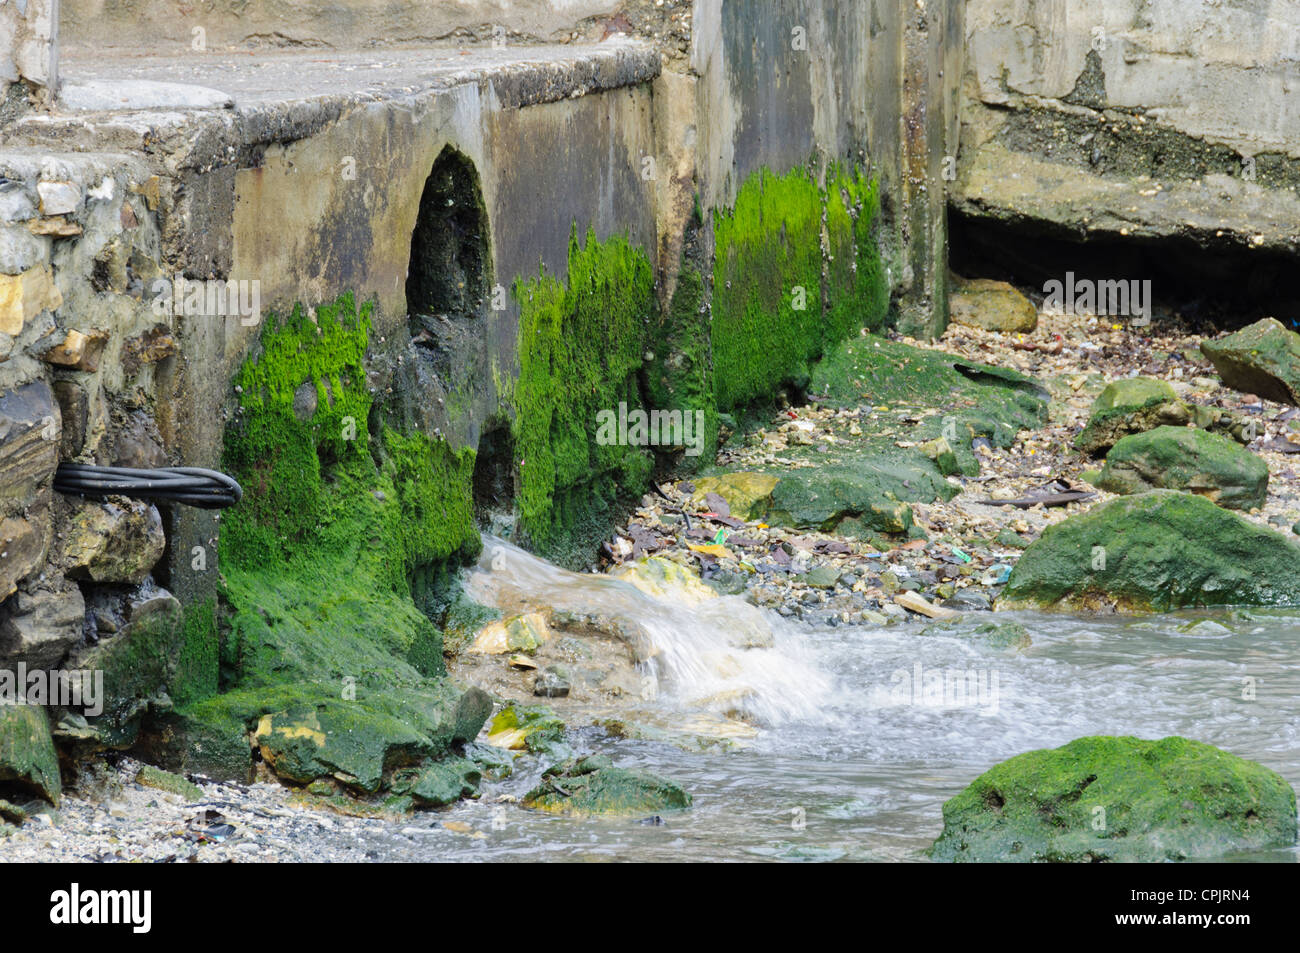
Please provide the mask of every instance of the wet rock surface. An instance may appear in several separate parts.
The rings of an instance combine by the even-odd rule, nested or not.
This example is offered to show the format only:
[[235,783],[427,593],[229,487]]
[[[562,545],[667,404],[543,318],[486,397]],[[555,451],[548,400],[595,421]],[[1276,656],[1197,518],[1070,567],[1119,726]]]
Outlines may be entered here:
[[1165,862],[1273,846],[1288,847],[1296,842],[1296,796],[1288,783],[1269,769],[1208,745],[1178,737],[1149,742],[1130,737],[1088,737],[1056,749],[1028,752],[995,766],[944,806],[944,831],[929,853],[934,860],[977,862]]

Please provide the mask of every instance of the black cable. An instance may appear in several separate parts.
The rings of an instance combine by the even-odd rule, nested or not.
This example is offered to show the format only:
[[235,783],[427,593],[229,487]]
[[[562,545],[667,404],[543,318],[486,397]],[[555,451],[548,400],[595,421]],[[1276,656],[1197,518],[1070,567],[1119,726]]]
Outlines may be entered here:
[[142,469],[63,463],[58,466],[54,482],[55,491],[66,494],[96,497],[115,495],[171,502],[207,509],[218,509],[233,506],[242,499],[242,489],[237,481],[225,474],[208,469],[185,467]]

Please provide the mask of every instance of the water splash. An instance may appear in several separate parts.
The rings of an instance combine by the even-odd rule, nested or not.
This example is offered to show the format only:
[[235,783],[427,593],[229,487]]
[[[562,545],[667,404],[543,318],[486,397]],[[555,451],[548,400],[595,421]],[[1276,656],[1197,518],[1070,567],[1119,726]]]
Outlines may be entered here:
[[645,677],[646,693],[681,709],[736,715],[766,726],[793,721],[819,720],[835,681],[809,661],[802,639],[783,621],[732,595],[693,600],[685,590],[654,595],[610,575],[570,573],[493,536],[486,536],[478,565],[465,576],[466,592],[477,601],[509,613],[544,610],[597,618],[629,644]]

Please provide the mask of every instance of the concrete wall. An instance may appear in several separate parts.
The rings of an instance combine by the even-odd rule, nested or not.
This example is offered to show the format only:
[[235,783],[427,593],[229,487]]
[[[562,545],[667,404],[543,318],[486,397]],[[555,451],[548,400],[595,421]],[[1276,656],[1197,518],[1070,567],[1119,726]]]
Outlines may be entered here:
[[1300,86],[1300,6],[1286,1],[1150,3],[1145,0],[971,0],[967,9],[967,68],[963,82],[961,175],[954,192],[956,209],[975,219],[1042,223],[1052,234],[1088,238],[1189,239],[1192,244],[1291,256],[1300,251],[1300,104],[1293,92]]
[[0,6],[0,112],[10,95],[10,86],[22,82],[32,87],[38,100],[48,101],[48,90],[57,88],[58,62],[58,38],[60,22],[60,0],[11,0]]

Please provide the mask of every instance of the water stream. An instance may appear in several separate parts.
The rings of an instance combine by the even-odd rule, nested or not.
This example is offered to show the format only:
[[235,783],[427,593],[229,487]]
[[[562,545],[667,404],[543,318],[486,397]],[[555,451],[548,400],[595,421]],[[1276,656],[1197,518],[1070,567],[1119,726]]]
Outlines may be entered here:
[[[1300,787],[1300,613],[1258,610],[1181,613],[1143,618],[1091,618],[1033,613],[1000,614],[998,621],[1017,620],[1031,632],[1033,647],[1013,653],[959,637],[920,634],[922,623],[884,628],[814,628],[792,624],[731,597],[694,605],[654,598],[624,582],[564,572],[496,540],[488,540],[483,561],[468,581],[476,596],[514,604],[597,607],[607,613],[636,615],[652,644],[638,649],[656,688],[639,704],[662,724],[685,723],[725,698],[728,711],[756,728],[739,748],[611,738],[599,727],[576,732],[581,748],[609,753],[617,763],[673,777],[694,793],[695,808],[657,824],[633,820],[577,820],[533,813],[498,799],[525,793],[548,762],[521,758],[513,777],[484,787],[484,797],[401,825],[373,825],[364,836],[374,856],[395,860],[713,860],[744,859],[917,861],[942,828],[941,805],[988,767],[1015,754],[1093,734],[1184,735],[1263,763]],[[1297,861],[1295,848],[1227,859]],[[764,644],[768,647],[736,648],[737,641]]]

